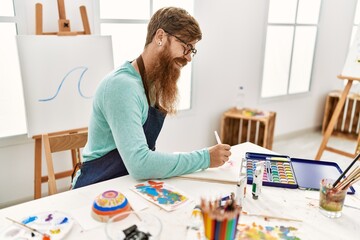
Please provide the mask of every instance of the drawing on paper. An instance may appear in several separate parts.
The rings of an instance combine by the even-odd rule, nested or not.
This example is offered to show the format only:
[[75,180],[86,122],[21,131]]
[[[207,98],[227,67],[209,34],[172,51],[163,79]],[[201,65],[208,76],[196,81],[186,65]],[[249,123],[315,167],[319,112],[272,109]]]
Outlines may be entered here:
[[254,222],[251,224],[240,224],[238,225],[238,229],[239,235],[238,233],[237,239],[254,239],[275,240],[279,239],[294,240],[300,240],[300,238],[296,236],[297,230],[299,230],[295,227],[289,226],[288,227],[275,225],[276,226],[263,226]]
[[173,187],[163,182],[149,180],[143,183],[138,184],[131,188],[130,189],[134,191],[149,201],[159,206],[168,211],[174,210],[189,200],[189,197],[180,191]]

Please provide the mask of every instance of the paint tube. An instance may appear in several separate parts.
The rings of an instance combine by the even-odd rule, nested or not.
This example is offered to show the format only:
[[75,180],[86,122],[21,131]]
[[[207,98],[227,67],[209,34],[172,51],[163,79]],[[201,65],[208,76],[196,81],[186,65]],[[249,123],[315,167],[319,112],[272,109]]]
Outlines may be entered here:
[[236,191],[236,203],[241,207],[243,207],[244,201],[244,199],[246,195],[246,185],[247,179],[246,174],[245,176],[241,176],[238,183],[237,182]]
[[201,209],[199,205],[196,205],[193,210],[191,216],[189,225],[187,225],[187,229],[198,230],[201,228],[202,222],[202,214]]
[[258,199],[259,194],[260,196],[262,184],[264,171],[264,161],[260,161],[255,163],[255,170],[253,175],[252,192],[253,199]]

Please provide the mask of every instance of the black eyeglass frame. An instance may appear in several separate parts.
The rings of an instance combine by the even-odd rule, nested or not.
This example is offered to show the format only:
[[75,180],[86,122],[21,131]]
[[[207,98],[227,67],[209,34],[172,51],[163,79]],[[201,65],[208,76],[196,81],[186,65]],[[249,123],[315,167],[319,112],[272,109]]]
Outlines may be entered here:
[[196,55],[197,51],[197,49],[196,49],[192,46],[193,45],[186,42],[180,38],[173,34],[172,34],[169,32],[165,30],[163,31],[168,34],[169,34],[169,35],[174,37],[179,41],[187,46],[189,48],[185,48],[184,46],[184,50],[183,54],[186,55],[190,53],[190,52],[192,53],[192,57],[194,57]]

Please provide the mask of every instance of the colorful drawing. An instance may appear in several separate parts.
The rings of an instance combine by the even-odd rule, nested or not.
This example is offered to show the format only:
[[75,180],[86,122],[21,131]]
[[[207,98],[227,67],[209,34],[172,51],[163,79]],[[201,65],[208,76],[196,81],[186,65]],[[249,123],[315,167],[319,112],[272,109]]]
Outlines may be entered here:
[[[19,222],[50,236],[51,240],[56,240],[63,239],[71,229],[74,223],[73,219],[65,214],[60,212],[55,211],[53,212],[46,212],[29,216],[19,221]],[[22,239],[26,239],[39,240],[43,238],[40,234],[24,228],[15,223],[13,223],[0,232],[0,239],[9,240]]]
[[186,195],[173,187],[163,182],[152,181],[150,179],[149,181],[135,185],[131,190],[132,190],[139,194],[149,201],[154,203],[168,211],[174,210],[182,204],[188,201],[190,199]]
[[238,235],[236,239],[247,240],[279,240],[277,239],[283,240],[281,239],[288,240],[300,240],[300,238],[295,235],[298,229],[294,227],[290,226],[291,227],[279,226],[264,226],[257,224],[254,221],[251,225],[247,224],[240,224],[237,226],[238,230]]

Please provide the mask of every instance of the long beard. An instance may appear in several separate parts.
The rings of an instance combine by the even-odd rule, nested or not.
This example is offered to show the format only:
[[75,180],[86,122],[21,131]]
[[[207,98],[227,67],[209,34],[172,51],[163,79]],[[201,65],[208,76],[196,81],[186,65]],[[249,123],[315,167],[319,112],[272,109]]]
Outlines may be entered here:
[[164,110],[171,114],[176,113],[176,109],[178,101],[178,93],[177,82],[180,76],[180,70],[177,65],[178,62],[184,66],[188,63],[185,58],[172,58],[169,51],[168,46],[165,50],[160,53],[157,60],[147,71],[147,78],[149,82],[151,87],[149,89],[151,94],[153,94],[152,97],[156,99],[156,100]]

